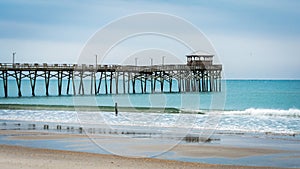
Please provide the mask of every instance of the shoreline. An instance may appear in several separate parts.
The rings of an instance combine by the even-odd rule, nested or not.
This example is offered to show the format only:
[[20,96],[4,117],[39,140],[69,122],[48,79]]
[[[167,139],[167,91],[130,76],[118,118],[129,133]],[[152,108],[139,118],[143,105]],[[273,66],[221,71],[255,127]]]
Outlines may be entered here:
[[[82,106],[60,105],[53,105],[31,104],[0,104],[0,110],[18,110],[39,111],[37,110],[46,111],[48,110],[53,112],[58,111],[66,111],[74,112],[78,111],[87,112],[115,112],[115,106]],[[57,122],[53,121],[46,121],[40,120],[33,121],[26,119],[17,120],[9,119],[0,119],[0,122],[3,121],[0,125],[0,130],[2,123],[2,127],[7,125],[7,122],[13,125],[7,130],[14,129],[11,127],[15,126],[16,129],[26,129],[24,128],[32,129],[36,129],[38,128],[43,129],[42,122],[44,126],[45,125],[51,125],[54,130],[58,126],[67,128],[71,125],[76,125],[77,129],[81,127],[75,124],[82,124],[77,122],[67,122],[61,121]],[[165,108],[167,109],[160,108],[138,107],[118,107],[118,111],[122,113],[122,112],[127,113],[143,113],[148,114],[146,113],[155,114],[161,113],[178,114],[197,114],[190,111],[186,111],[175,108]],[[243,135],[252,134],[263,136],[286,136],[291,137],[300,136],[300,132],[284,132],[266,131],[258,132],[260,131],[237,130],[221,129],[216,131],[217,135],[218,134]],[[203,115],[208,115],[209,113],[204,112],[208,110],[201,110],[201,112],[198,112],[199,117]],[[25,126],[20,127],[22,122],[29,126]],[[222,114],[217,117],[227,116]],[[36,123],[40,125],[40,126],[34,124]],[[35,125],[35,127],[30,126],[31,125]],[[74,128],[71,126],[72,130]],[[1,129],[6,129],[5,127]]]
[[19,146],[4,145],[0,144],[0,164],[2,168],[29,168],[33,169],[48,168],[71,168],[75,169],[80,168],[107,168],[111,169],[120,168],[140,168],[144,169],[157,168],[163,168],[167,169],[176,168],[208,168],[215,169],[219,168],[224,169],[235,169],[246,169],[255,168],[259,169],[272,168],[274,167],[239,166],[231,165],[225,165],[211,164],[190,162],[186,162],[171,160],[165,160],[153,158],[134,158],[111,155],[99,154],[80,152],[60,150],[55,150],[35,148],[31,148]]
[[[251,107],[243,109],[200,109],[196,110],[184,109],[173,107],[151,107],[137,106],[133,107],[123,106],[118,106],[118,110],[120,111],[127,112],[140,112],[142,111],[148,113],[168,113],[199,114],[205,114],[208,112],[232,112],[237,111],[235,112],[250,110],[272,110],[277,111],[284,110],[282,111],[296,110],[300,110],[299,108],[292,107],[287,109],[275,109],[267,108]],[[46,104],[22,104],[0,103],[0,109],[17,110],[47,110],[68,111],[95,111],[114,112],[115,110],[115,106],[100,106],[78,105],[60,105],[54,104],[50,105]],[[296,115],[284,115],[287,116],[293,117]],[[266,115],[268,114],[263,114]]]
[[[53,105],[33,104],[0,104],[0,109],[19,110],[48,110],[69,111],[77,111],[75,110],[84,111],[97,111],[114,112],[116,107],[112,106],[87,106],[83,105],[79,106],[69,105]],[[177,108],[165,107],[167,108],[151,107],[126,107],[118,106],[118,110],[120,111],[127,112],[142,112],[140,111],[153,113],[157,112],[160,113],[162,112],[167,113],[178,113],[183,112],[179,109]],[[201,114],[201,111],[197,113]]]
[[[21,162],[25,159],[24,166],[32,162],[35,165],[27,168],[47,168],[51,164],[50,168],[58,168],[62,164],[61,168],[69,168],[68,163],[75,163],[71,158],[68,160],[55,161],[63,156],[64,152],[75,153],[74,159],[84,158],[81,164],[88,162],[88,163],[78,168],[93,168],[90,164],[98,164],[94,167],[97,168],[103,164],[96,161],[100,160],[93,159],[89,161],[90,154],[96,155],[98,159],[102,157],[97,155],[107,155],[108,160],[103,162],[108,165],[102,168],[138,168],[135,166],[143,166],[146,164],[152,167],[147,168],[176,168],[177,166],[189,168],[248,168],[299,167],[300,148],[296,148],[299,142],[299,135],[278,135],[270,133],[243,133],[233,134],[229,131],[220,130],[212,142],[208,144],[183,143],[161,156],[156,156],[157,153],[170,147],[170,142],[175,142],[177,138],[162,137],[166,147],[163,147],[160,143],[160,137],[156,137],[155,133],[131,133],[131,128],[123,131],[121,130],[115,134],[116,130],[107,130],[101,126],[99,128],[86,128],[85,132],[96,138],[93,141],[105,146],[110,149],[119,151],[121,146],[123,152],[130,151],[134,153],[148,153],[150,157],[154,157],[161,162],[152,162],[153,158],[137,158],[143,160],[136,165],[135,158],[124,157],[130,165],[112,166],[110,159],[115,159],[114,155],[107,154],[93,148],[84,134],[79,134],[82,128],[71,123],[61,124],[43,122],[33,123],[25,121],[24,125],[21,123],[12,121],[8,123],[4,121],[2,125],[3,130],[0,130],[0,145],[12,146],[17,145],[22,146],[11,149],[18,149],[22,155],[16,154]],[[75,111],[79,109],[83,111],[101,111],[107,114],[105,111],[114,112],[114,106],[71,106],[28,104],[0,104],[0,108],[7,112],[5,109],[18,110],[33,110],[33,112],[43,112],[41,110]],[[129,107],[119,107],[119,111],[151,113],[162,113],[157,111],[167,110],[174,114],[173,108],[161,109],[155,107],[156,112],[147,107],[140,107],[137,109]],[[42,154],[46,154],[50,158],[35,159],[27,161],[26,160],[37,154],[36,149]],[[12,156],[10,158],[0,162],[1,167],[7,165],[7,168],[12,168],[6,163],[14,164]],[[152,145],[147,144],[148,135],[153,135],[156,140]],[[0,150],[0,158],[4,159],[9,150],[4,153]],[[137,142],[130,142],[128,138],[136,138]],[[114,164],[124,161],[122,156]],[[62,152],[58,156],[51,150]],[[29,129],[24,133],[23,129]],[[50,150],[50,154],[44,153]],[[58,167],[53,163],[59,163]],[[261,165],[266,167],[255,167]],[[172,165],[175,160],[176,165]],[[71,167],[76,169],[77,166]],[[201,115],[199,117],[206,117]],[[185,165],[187,163],[192,165]]]

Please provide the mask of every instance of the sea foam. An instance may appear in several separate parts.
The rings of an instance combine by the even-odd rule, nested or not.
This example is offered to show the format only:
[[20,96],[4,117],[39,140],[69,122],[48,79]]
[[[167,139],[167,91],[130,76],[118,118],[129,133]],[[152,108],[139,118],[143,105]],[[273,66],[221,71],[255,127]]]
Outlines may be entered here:
[[260,116],[276,116],[291,117],[300,118],[300,109],[296,109],[292,108],[287,110],[275,109],[264,109],[254,108],[251,108],[247,109],[239,111],[225,111],[220,114],[225,115],[243,115]]

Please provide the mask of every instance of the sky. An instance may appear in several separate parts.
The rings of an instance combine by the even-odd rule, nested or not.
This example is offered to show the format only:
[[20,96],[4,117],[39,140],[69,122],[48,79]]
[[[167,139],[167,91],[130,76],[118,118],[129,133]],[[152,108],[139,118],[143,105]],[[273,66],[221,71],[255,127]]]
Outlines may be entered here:
[[[196,27],[204,34],[214,47],[216,52],[215,64],[223,64],[224,78],[229,79],[300,79],[300,0],[219,0],[163,1],[156,0],[148,1],[127,0],[103,1],[93,0],[89,1],[69,0],[54,0],[50,1],[36,0],[0,0],[0,63],[12,63],[12,53],[16,51],[16,62],[23,63],[77,63],[82,50],[87,42],[97,31],[120,18],[139,13],[150,12],[162,13],[180,17]],[[184,53],[175,51],[174,55],[180,54],[179,59],[185,60]],[[112,57],[107,63],[117,63],[119,59]],[[139,50],[133,54],[146,53],[149,48],[154,47],[150,45],[145,51]],[[172,63],[174,59],[166,58],[166,63]],[[155,57],[154,64],[159,63],[160,59]],[[158,51],[158,55],[162,54],[162,51]],[[125,26],[118,29],[125,29]]]

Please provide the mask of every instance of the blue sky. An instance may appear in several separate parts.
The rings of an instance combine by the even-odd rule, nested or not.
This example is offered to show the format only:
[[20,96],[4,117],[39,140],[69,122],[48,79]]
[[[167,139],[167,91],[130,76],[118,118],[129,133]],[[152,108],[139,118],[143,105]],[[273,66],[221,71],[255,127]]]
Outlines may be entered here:
[[157,0],[151,1],[90,1],[86,2],[80,1],[56,0],[50,1],[0,0],[0,62],[11,62],[12,52],[17,51],[17,62],[62,63],[76,63],[81,50],[89,38],[98,30],[118,18],[137,13],[148,12],[160,12],[178,16],[192,23],[205,34],[214,46],[218,54],[218,62],[222,63],[224,67],[225,78],[270,79],[300,79],[300,1],[294,0],[232,0],[192,1],[161,1]]

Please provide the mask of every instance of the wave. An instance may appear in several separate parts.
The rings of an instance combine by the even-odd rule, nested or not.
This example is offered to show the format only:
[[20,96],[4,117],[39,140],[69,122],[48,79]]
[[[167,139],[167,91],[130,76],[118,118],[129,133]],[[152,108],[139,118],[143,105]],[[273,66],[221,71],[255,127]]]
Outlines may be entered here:
[[[260,109],[251,108],[241,111],[224,111],[220,110],[210,111],[207,110],[204,115],[196,113],[152,113],[140,111],[138,112],[121,112],[116,117],[114,112],[100,112],[96,111],[86,112],[86,111],[78,113],[76,111],[64,110],[59,111],[55,110],[24,110],[0,109],[0,131],[2,126],[2,128],[7,129],[8,124],[12,121],[11,126],[15,128],[13,121],[23,121],[27,124],[45,124],[52,123],[69,126],[73,123],[78,125],[82,125],[85,127],[96,127],[108,126],[119,129],[131,131],[132,130],[149,130],[164,133],[164,132],[169,133],[178,132],[182,133],[190,131],[198,134],[210,132],[215,130],[218,133],[259,133],[277,135],[300,135],[299,125],[300,115],[300,109],[294,109],[283,110],[273,109]],[[269,118],[272,116],[279,116],[276,118]],[[29,126],[23,124],[20,126]]]
[[279,116],[285,117],[289,117],[300,118],[300,109],[296,109],[292,108],[287,110],[277,109],[264,109],[250,108],[245,110],[239,111],[225,111],[220,114],[225,115],[243,115],[260,116],[274,116],[281,117]]
[[[97,111],[110,112],[114,112],[116,107],[112,106],[99,106],[79,105],[56,105],[36,104],[1,104],[0,102],[0,109],[7,110],[43,110],[64,111],[78,111],[80,112],[85,111],[90,112]],[[142,112],[163,113],[178,113],[181,111],[177,108],[169,107],[134,107],[118,106],[118,110],[124,112]]]

